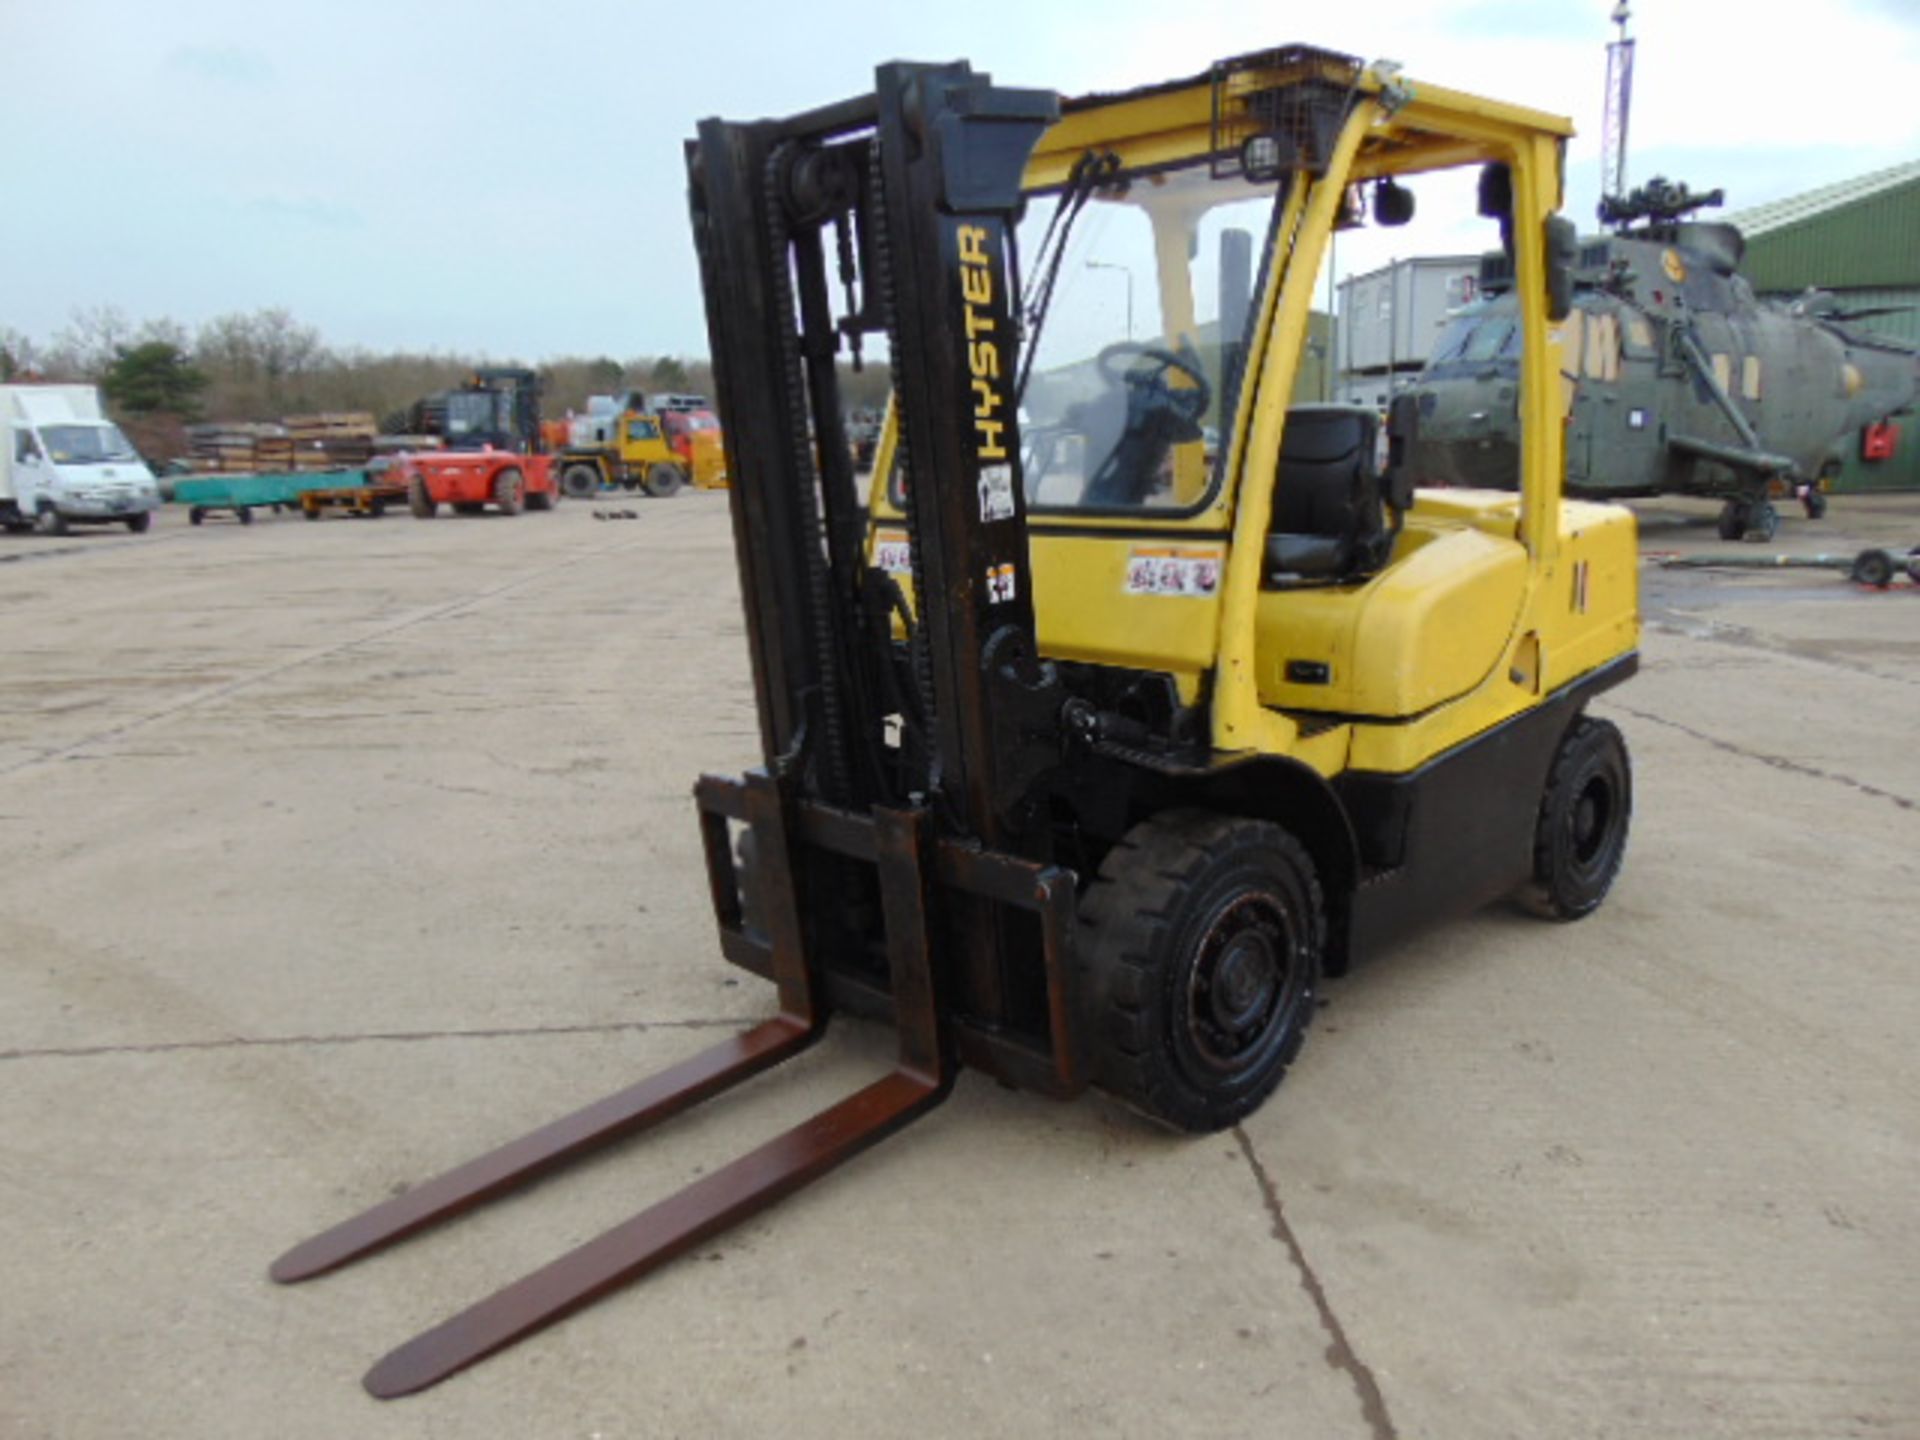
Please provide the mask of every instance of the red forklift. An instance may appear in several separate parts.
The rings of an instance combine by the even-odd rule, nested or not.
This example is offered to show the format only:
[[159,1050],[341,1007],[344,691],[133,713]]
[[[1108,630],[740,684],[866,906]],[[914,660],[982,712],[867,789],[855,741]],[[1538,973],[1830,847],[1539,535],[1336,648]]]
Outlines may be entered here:
[[414,406],[410,424],[415,433],[439,436],[443,449],[407,452],[395,459],[388,479],[405,490],[409,507],[416,518],[432,519],[444,503],[460,514],[478,514],[490,504],[502,515],[516,515],[521,509],[548,510],[558,503],[560,492],[551,457],[541,452],[537,375],[525,368],[477,368],[463,386],[425,398]]

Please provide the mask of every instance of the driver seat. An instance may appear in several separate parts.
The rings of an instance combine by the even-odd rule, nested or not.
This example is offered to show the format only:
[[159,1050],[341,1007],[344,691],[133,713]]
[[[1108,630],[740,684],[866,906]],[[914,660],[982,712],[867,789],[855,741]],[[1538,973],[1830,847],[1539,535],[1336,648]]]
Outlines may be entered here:
[[[1299,580],[1340,582],[1363,579],[1384,565],[1411,497],[1396,465],[1383,477],[1376,458],[1381,419],[1377,411],[1367,406],[1303,405],[1290,408],[1282,440],[1265,566],[1269,585]],[[1383,518],[1383,508],[1392,512],[1391,529]]]

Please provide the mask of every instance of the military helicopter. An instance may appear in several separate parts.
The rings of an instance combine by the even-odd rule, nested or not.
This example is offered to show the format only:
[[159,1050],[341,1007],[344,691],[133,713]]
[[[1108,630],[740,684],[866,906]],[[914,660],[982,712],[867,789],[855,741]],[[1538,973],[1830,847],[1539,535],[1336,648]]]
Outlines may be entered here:
[[[1723,539],[1772,539],[1779,519],[1769,496],[1783,491],[1798,498],[1810,519],[1825,514],[1824,488],[1864,429],[1911,410],[1920,391],[1920,356],[1899,344],[1844,328],[1846,322],[1886,311],[1840,309],[1831,295],[1813,291],[1790,303],[1760,300],[1737,270],[1746,245],[1735,225],[1686,218],[1724,198],[1656,178],[1623,199],[1603,199],[1599,216],[1616,231],[1579,243],[1574,311],[1561,327],[1568,493],[1596,497],[1678,494],[1721,498],[1718,532]],[[1510,257],[1497,252],[1482,259],[1478,301],[1456,314],[1409,393],[1419,414],[1409,461],[1420,484],[1514,488],[1518,471],[1517,373],[1518,319]]]

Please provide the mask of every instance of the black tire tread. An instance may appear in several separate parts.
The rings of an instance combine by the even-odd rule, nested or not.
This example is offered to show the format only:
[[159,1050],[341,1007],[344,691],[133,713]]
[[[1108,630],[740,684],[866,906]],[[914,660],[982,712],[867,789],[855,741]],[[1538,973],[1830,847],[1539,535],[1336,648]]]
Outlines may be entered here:
[[1270,1081],[1227,1113],[1199,1114],[1154,1059],[1159,1040],[1152,1032],[1149,1002],[1156,977],[1152,958],[1179,911],[1179,898],[1219,856],[1255,841],[1290,851],[1307,880],[1316,925],[1315,952],[1323,951],[1326,933],[1324,893],[1310,855],[1291,834],[1269,822],[1199,810],[1173,810],[1135,828],[1111,849],[1079,902],[1083,955],[1096,945],[1112,962],[1082,968],[1082,1019],[1087,1028],[1092,1082],[1150,1120],[1182,1130],[1220,1129],[1254,1110],[1278,1084],[1298,1053],[1315,1008],[1311,997]]
[[492,502],[497,512],[504,516],[516,516],[522,511],[525,495],[525,481],[523,472],[515,467],[507,467],[496,474],[490,487]]
[[[1613,745],[1626,757],[1625,741],[1613,723],[1581,713],[1569,727],[1550,768],[1536,820],[1532,859],[1534,879],[1515,895],[1521,905],[1541,918],[1564,922],[1581,918],[1598,908],[1617,877],[1618,865],[1592,903],[1578,910],[1569,910],[1554,896],[1549,879],[1552,870],[1551,839],[1545,819],[1554,794],[1568,774],[1583,763],[1588,752],[1597,747]],[[1628,817],[1632,798],[1628,792]]]

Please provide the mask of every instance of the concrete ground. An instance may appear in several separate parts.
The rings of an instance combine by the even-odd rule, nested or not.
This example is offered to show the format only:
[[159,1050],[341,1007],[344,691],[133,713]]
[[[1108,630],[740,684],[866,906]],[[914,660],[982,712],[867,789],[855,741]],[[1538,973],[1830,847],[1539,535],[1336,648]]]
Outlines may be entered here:
[[[1059,1106],[968,1076],[936,1115],[721,1241],[428,1393],[382,1406],[356,1380],[383,1351],[879,1072],[889,1052],[878,1029],[849,1025],[773,1078],[360,1267],[293,1289],[265,1280],[276,1253],[346,1214],[770,1013],[770,990],[717,958],[688,790],[694,775],[752,763],[757,745],[723,498],[693,493],[599,524],[586,503],[521,518],[162,524],[147,536],[6,537],[0,548],[0,857],[0,1435],[12,1437],[748,1436],[1887,1437],[1920,1435],[1920,978],[1920,589],[1867,592],[1832,574],[1646,570],[1645,670],[1602,707],[1627,730],[1641,787],[1626,873],[1598,916],[1558,929],[1499,908],[1446,927],[1334,984],[1310,1044],[1277,1098],[1235,1132],[1183,1142],[1150,1130],[1102,1098]],[[1840,500],[1820,527],[1789,517],[1772,552],[1920,544],[1920,498]],[[1648,551],[1719,551],[1708,505],[1645,506]]]

